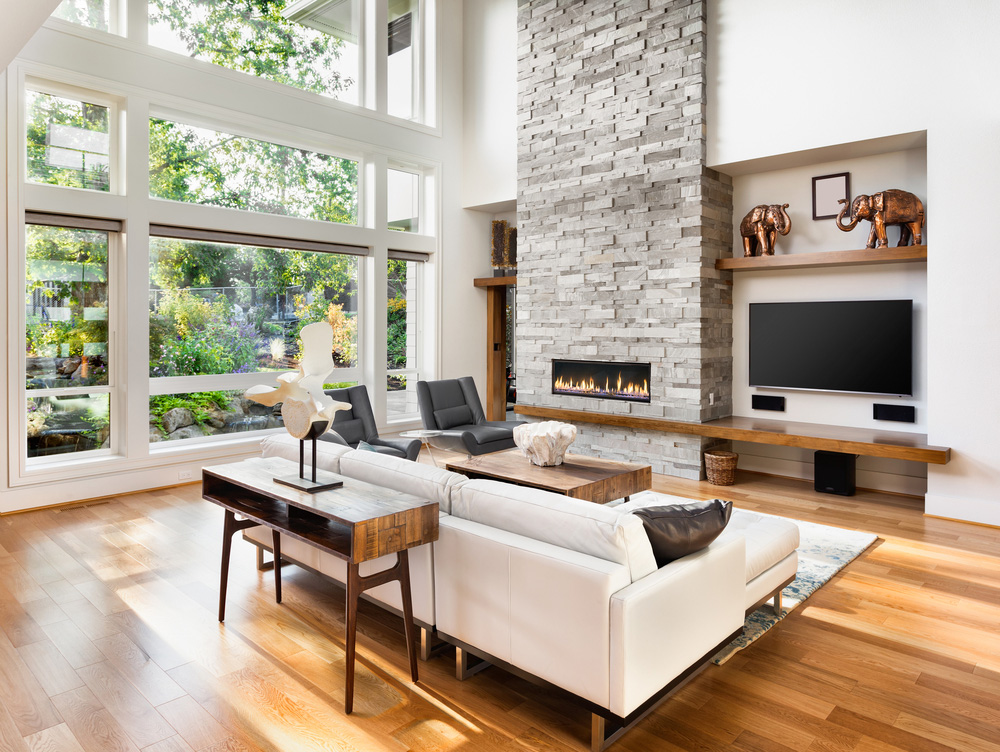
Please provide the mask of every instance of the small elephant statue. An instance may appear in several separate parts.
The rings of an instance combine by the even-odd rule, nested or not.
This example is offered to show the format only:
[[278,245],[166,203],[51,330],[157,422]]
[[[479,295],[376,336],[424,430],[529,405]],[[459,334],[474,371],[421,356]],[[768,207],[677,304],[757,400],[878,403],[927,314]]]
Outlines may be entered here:
[[891,225],[900,225],[900,238],[897,246],[905,246],[910,244],[911,238],[914,245],[920,245],[922,241],[922,228],[924,221],[924,207],[918,197],[909,192],[897,189],[888,189],[870,196],[862,194],[854,198],[850,206],[850,220],[848,224],[841,223],[848,210],[847,199],[842,199],[838,202],[844,205],[836,218],[838,229],[847,232],[853,230],[861,219],[870,220],[871,228],[866,248],[887,247],[886,226]]
[[785,210],[790,205],[786,203],[782,205],[757,205],[747,213],[740,224],[740,233],[742,237],[745,257],[749,257],[757,255],[773,255],[777,235],[787,235],[791,228],[791,220]]

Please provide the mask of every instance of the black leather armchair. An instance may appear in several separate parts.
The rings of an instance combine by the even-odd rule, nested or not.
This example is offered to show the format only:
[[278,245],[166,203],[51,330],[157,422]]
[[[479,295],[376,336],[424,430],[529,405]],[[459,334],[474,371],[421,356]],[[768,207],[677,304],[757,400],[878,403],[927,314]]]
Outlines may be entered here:
[[356,448],[361,441],[365,441],[378,452],[410,460],[416,460],[422,444],[419,439],[384,439],[379,437],[374,416],[366,387],[360,385],[355,387],[327,390],[325,393],[337,401],[347,402],[352,405],[352,410],[342,410],[335,413],[334,421],[329,430],[319,438],[324,440]]
[[417,386],[418,403],[424,428],[428,430],[441,430],[443,434],[433,439],[434,445],[448,450],[478,455],[514,448],[513,428],[523,423],[516,421],[487,421],[472,377],[463,377],[458,379],[431,381],[418,381]]

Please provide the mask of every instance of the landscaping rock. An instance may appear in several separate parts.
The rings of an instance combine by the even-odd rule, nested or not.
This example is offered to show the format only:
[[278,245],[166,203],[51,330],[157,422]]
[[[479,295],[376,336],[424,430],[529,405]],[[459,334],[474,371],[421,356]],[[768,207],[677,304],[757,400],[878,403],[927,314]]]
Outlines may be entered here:
[[78,357],[70,357],[62,360],[57,367],[59,373],[65,376],[71,376],[80,366],[82,362],[82,359]]
[[196,422],[192,412],[188,408],[173,408],[164,413],[162,420],[165,432],[172,435],[176,431],[184,427],[191,426]]
[[200,427],[193,425],[188,425],[169,433],[168,440],[177,440],[200,437],[205,435]]
[[150,425],[149,430],[149,443],[157,443],[163,441],[164,437],[160,430],[155,426]]

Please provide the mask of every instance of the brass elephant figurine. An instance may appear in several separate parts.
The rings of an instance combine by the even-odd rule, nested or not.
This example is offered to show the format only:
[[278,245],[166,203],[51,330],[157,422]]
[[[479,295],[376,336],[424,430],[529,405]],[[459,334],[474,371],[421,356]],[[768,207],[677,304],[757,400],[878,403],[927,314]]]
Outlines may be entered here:
[[756,255],[773,255],[777,235],[787,235],[791,228],[791,220],[785,210],[790,205],[786,203],[782,205],[759,205],[750,210],[740,223],[740,231],[743,241],[745,258]]
[[854,198],[850,206],[850,220],[848,224],[841,223],[848,210],[847,199],[842,199],[838,202],[844,205],[836,218],[837,227],[844,232],[853,230],[861,218],[871,221],[871,229],[866,248],[887,247],[886,226],[893,225],[900,225],[900,239],[897,246],[905,246],[910,244],[911,238],[914,245],[920,245],[922,241],[922,228],[924,221],[924,207],[918,197],[911,193],[897,189],[888,189],[870,196],[862,194]]

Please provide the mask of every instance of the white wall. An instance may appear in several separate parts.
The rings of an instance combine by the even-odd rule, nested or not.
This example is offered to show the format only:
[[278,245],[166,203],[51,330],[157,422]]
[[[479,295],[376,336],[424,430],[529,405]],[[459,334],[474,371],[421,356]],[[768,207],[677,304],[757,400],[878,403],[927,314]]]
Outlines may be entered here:
[[[733,415],[899,431],[926,432],[926,265],[921,263],[734,273],[733,296]],[[910,299],[914,301],[914,395],[910,398],[750,388],[748,370],[748,314],[750,302],[770,302],[865,299]],[[812,220],[812,177],[844,172],[850,173],[852,196],[893,187],[910,191],[923,199],[926,195],[926,155],[923,148],[738,176],[734,178],[734,254],[743,255],[738,225],[743,215],[756,204],[788,203],[792,230],[776,241],[776,255],[864,248],[870,224],[863,221],[850,234],[837,230],[834,219]],[[858,483],[861,487],[916,494],[926,492],[926,468],[924,464],[862,457],[859,461]],[[740,454],[740,468],[795,477],[812,478],[812,451],[741,442],[733,449]],[[873,402],[916,406],[917,424],[904,424],[872,420]],[[751,395],[755,393],[786,396],[786,412],[779,413],[752,410]],[[889,228],[890,245],[897,241],[898,229]]]
[[927,217],[938,228],[929,247],[927,270],[926,380],[927,426],[930,443],[953,447],[949,465],[929,467],[926,513],[1000,525],[1000,441],[995,424],[1000,411],[1000,393],[995,384],[1000,361],[1000,297],[996,293],[1000,257],[992,241],[996,197],[1000,192],[1000,100],[994,94],[1000,87],[1000,6],[985,0],[966,0],[948,5],[946,14],[933,0],[821,3],[721,0],[709,4],[708,156],[710,165],[722,167],[754,159],[923,130],[927,132]]
[[464,100],[465,120],[464,145],[465,153],[462,206],[490,209],[499,203],[513,203],[516,197],[517,159],[516,147],[517,103],[517,0],[477,0],[464,4],[464,21],[465,72]]

